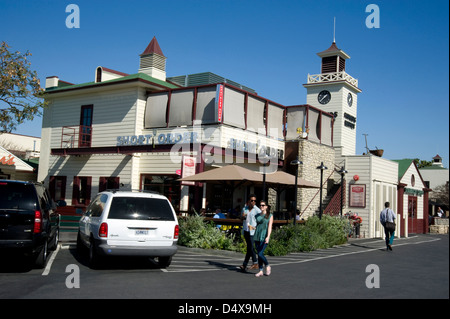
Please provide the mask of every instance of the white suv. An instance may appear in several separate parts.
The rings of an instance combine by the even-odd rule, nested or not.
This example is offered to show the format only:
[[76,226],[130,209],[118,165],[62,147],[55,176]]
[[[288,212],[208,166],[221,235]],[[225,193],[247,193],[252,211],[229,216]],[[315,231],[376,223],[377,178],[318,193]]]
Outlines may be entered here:
[[95,267],[101,256],[132,256],[157,257],[159,265],[166,268],[171,264],[172,257],[177,251],[177,245],[179,230],[176,214],[172,206],[166,197],[158,194],[141,192],[121,191],[105,191],[98,194],[89,205],[80,220],[76,247],[80,249],[85,246],[89,248],[89,262],[91,267]]

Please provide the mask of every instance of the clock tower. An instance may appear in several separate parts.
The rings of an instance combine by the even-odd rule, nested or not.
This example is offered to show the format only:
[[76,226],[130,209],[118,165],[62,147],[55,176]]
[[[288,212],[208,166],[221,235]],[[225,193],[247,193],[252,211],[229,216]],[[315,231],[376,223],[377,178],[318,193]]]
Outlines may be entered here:
[[355,155],[356,143],[357,95],[361,91],[358,87],[358,80],[345,73],[346,61],[351,57],[336,46],[334,41],[331,46],[326,50],[317,54],[322,58],[321,69],[321,73],[313,75],[308,74],[307,83],[303,85],[307,90],[307,104],[308,104],[335,115],[335,119],[333,131],[333,147],[341,147],[341,155]]

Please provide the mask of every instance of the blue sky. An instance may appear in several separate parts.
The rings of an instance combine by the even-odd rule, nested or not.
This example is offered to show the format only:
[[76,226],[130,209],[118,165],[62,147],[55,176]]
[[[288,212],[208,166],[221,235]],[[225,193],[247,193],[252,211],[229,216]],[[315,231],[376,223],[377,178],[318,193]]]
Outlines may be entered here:
[[[0,1],[0,41],[5,41],[15,50],[32,52],[32,68],[37,71],[43,85],[47,76],[57,75],[61,79],[75,84],[93,81],[95,68],[100,65],[130,74],[138,72],[139,56],[155,35],[167,60],[167,76],[173,76],[210,71],[255,89],[259,95],[285,105],[306,104],[306,89],[301,85],[306,83],[307,75],[320,73],[320,59],[315,53],[328,49],[333,40],[333,18],[336,17],[336,44],[352,57],[347,62],[346,71],[359,80],[359,86],[362,90],[358,97],[357,134],[356,154],[362,154],[365,150],[364,134],[368,134],[368,148],[381,148],[388,159],[414,158],[429,160],[437,154],[444,158],[444,166],[449,167],[449,5],[447,0],[431,1],[377,1],[337,0],[333,1],[203,0],[129,1]],[[77,4],[80,10],[80,29],[66,28],[66,6],[72,3]],[[378,5],[380,12],[380,28],[366,28],[366,6],[372,3]],[[40,136],[41,117],[20,126],[14,133]]]

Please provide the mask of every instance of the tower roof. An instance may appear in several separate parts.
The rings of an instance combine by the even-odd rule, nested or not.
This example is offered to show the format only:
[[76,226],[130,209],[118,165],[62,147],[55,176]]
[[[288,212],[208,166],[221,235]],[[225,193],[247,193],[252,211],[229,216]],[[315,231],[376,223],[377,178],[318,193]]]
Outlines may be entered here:
[[317,55],[323,58],[324,57],[335,56],[339,55],[341,57],[345,59],[349,59],[350,57],[350,56],[340,49],[337,46],[335,42],[332,43],[332,44],[327,50],[317,53]]
[[140,56],[148,55],[150,54],[155,53],[161,56],[165,57],[156,39],[156,37],[153,37],[153,38],[142,54]]

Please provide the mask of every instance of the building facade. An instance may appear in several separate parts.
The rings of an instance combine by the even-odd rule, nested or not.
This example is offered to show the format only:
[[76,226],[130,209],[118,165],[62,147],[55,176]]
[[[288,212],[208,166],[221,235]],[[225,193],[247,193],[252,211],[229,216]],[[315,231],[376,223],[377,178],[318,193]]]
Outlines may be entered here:
[[[94,81],[81,84],[71,84],[53,76],[46,80],[46,99],[50,106],[44,110],[42,132],[41,156],[38,179],[47,182],[54,200],[64,200],[71,206],[85,206],[96,193],[105,189],[144,190],[158,191],[169,198],[177,212],[186,214],[204,207],[227,210],[238,206],[243,207],[250,193],[256,193],[259,198],[267,197],[258,186],[232,188],[221,185],[179,183],[178,178],[234,163],[259,172],[263,172],[263,162],[267,173],[279,170],[295,173],[295,167],[289,163],[298,157],[303,163],[299,169],[299,177],[315,183],[319,183],[321,171],[316,168],[322,163],[327,169],[323,175],[323,201],[326,202],[341,193],[332,186],[340,185],[339,168],[345,167],[347,171],[343,204],[346,211],[350,209],[361,215],[366,222],[362,225],[363,236],[372,237],[383,235],[376,220],[385,199],[397,204],[398,164],[372,155],[355,155],[357,105],[358,81],[345,72],[346,61],[350,57],[333,43],[330,48],[318,54],[322,61],[321,74],[308,75],[306,86],[307,92],[307,104],[285,106],[260,96],[252,89],[209,72],[175,77],[166,77],[166,59],[157,41],[154,37],[141,55],[138,73],[128,74],[100,66],[94,71]],[[299,189],[297,207],[305,219],[319,211],[318,189]],[[272,203],[284,212],[294,211],[295,190],[288,190],[280,196],[280,205]],[[347,178],[359,174],[359,180]]]

